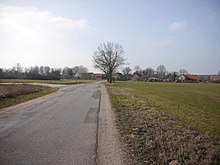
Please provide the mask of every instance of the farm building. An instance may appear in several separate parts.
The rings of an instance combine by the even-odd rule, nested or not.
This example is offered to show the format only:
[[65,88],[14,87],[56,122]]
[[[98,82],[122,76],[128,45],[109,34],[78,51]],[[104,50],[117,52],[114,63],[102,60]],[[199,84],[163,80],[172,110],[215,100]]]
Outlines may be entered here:
[[135,81],[139,81],[142,80],[142,75],[138,73],[134,73],[131,79],[131,80]]
[[220,75],[214,75],[210,76],[210,81],[214,83],[220,83]]
[[176,82],[199,82],[200,76],[198,75],[187,74],[183,74],[183,75],[178,76],[176,80]]
[[123,78],[123,74],[118,72],[117,74],[116,72],[113,76],[114,79],[117,80],[122,80]]
[[95,73],[94,76],[95,80],[101,80],[106,79],[105,74],[97,73]]

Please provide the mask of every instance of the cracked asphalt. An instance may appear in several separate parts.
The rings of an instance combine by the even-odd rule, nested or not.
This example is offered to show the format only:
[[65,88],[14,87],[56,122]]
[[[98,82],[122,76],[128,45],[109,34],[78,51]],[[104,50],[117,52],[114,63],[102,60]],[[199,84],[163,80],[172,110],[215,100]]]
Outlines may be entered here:
[[90,84],[75,85],[65,86],[61,86],[58,92],[23,104],[0,110],[0,165],[38,165],[40,164],[45,165],[55,165],[66,164],[64,165],[81,164],[92,165],[97,163],[98,131],[98,115],[100,103],[101,87],[101,83],[92,83]]

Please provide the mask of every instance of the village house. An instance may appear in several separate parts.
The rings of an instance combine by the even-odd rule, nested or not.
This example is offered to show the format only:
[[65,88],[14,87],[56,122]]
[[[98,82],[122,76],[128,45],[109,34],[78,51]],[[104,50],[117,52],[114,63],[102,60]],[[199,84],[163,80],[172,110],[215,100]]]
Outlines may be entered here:
[[93,75],[95,80],[101,80],[106,79],[105,74],[100,73],[96,73]]
[[176,80],[176,82],[199,82],[200,76],[198,75],[187,74],[183,74],[183,75],[178,76]]
[[94,79],[94,73],[90,72],[86,73],[82,73],[81,75],[82,79],[85,79],[90,80]]
[[220,83],[220,75],[214,75],[210,76],[210,81],[214,83]]
[[113,77],[115,80],[123,80],[123,74],[118,72],[114,74]]
[[142,79],[142,75],[138,73],[134,73],[131,79],[131,80],[136,81],[141,81]]

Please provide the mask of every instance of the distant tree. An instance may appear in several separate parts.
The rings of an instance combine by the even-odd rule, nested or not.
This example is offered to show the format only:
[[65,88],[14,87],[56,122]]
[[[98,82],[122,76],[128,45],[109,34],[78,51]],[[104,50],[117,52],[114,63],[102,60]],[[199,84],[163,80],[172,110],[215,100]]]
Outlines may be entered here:
[[180,69],[179,72],[181,74],[188,74],[188,71],[185,69]]
[[142,68],[141,70],[140,66],[135,66],[134,68],[134,72],[139,73],[143,72],[142,71]]
[[155,76],[155,72],[154,69],[153,69],[150,67],[146,68],[146,69],[142,71],[143,77],[143,79],[147,80],[148,78],[153,77]]
[[0,70],[0,78],[4,78],[4,71],[1,67]]
[[73,76],[74,74],[75,78],[80,79],[84,79],[85,72],[86,74],[88,71],[89,70],[85,67],[81,65],[79,66],[75,66],[73,69]]
[[217,74],[220,75],[220,69]]
[[165,75],[166,71],[166,69],[164,65],[160,65],[157,67],[157,71],[161,78],[163,79]]
[[154,73],[154,69],[151,68],[151,67],[148,67],[147,69],[146,67],[145,74],[146,75],[152,76]]
[[49,75],[50,71],[51,70],[49,66],[45,66],[44,69],[44,73],[45,75]]
[[35,67],[30,67],[30,73],[35,74],[39,74],[39,67],[37,66],[33,66]]
[[44,75],[44,66],[40,66],[39,70],[39,74],[42,75]]
[[125,69],[124,67],[122,71],[124,75],[126,80],[127,80],[129,79],[129,75],[131,71],[132,71],[130,67],[125,67]]
[[17,63],[16,66],[16,71],[19,73],[21,73],[23,70],[22,66],[19,64],[21,63]]
[[126,75],[130,74],[131,70],[131,68],[129,67],[125,67],[125,69],[124,67],[122,71],[124,75]]
[[66,79],[71,78],[73,77],[73,70],[71,68],[67,67],[65,67],[64,69],[63,67],[62,76],[64,78],[68,78]]
[[124,50],[122,46],[116,43],[108,42],[106,43],[100,44],[97,49],[94,53],[93,58],[94,67],[101,70],[102,71],[106,74],[108,82],[111,83],[112,83],[113,78],[113,74],[120,66],[124,65],[126,60],[123,56],[124,54]]
[[178,72],[173,72],[172,77],[172,81],[176,81],[178,74]]
[[76,74],[78,70],[79,66],[76,66],[72,68],[73,76],[74,77],[76,77]]
[[61,79],[61,73],[60,69],[53,68],[55,69],[51,69],[51,73],[47,76],[49,80],[50,79],[59,80]]

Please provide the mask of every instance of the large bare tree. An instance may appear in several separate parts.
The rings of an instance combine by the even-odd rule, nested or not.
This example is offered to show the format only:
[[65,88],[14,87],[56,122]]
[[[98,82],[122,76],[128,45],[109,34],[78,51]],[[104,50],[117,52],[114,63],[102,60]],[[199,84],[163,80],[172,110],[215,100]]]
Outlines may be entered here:
[[108,42],[106,43],[100,44],[97,49],[94,53],[93,57],[94,67],[101,70],[102,71],[106,74],[108,82],[112,83],[112,80],[113,74],[120,66],[124,65],[126,60],[123,55],[124,55],[124,50],[122,46],[116,43]]

